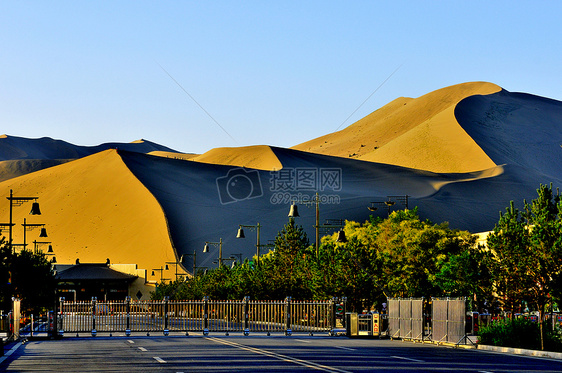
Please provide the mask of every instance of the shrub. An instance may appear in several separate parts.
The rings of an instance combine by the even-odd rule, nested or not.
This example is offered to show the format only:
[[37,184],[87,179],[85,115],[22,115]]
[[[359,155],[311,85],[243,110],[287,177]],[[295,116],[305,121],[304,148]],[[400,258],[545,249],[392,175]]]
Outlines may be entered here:
[[[540,331],[538,323],[529,320],[524,318],[518,318],[516,319],[506,319],[493,322],[487,326],[481,328],[479,332],[479,343],[484,344],[497,346],[541,350]],[[554,330],[549,322],[543,323],[544,337],[544,344],[545,350],[551,351],[562,352],[562,336],[561,331],[558,327]]]

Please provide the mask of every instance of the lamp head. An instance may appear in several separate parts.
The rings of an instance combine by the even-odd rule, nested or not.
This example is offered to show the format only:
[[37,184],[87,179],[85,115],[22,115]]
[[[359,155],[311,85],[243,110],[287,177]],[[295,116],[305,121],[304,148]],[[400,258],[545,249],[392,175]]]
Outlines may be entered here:
[[31,215],[41,215],[41,212],[39,207],[39,203],[36,201],[34,202],[33,202],[31,211],[30,212]]
[[290,208],[290,213],[289,211],[288,217],[298,217],[300,216],[298,212],[298,206],[294,203],[293,203]]
[[346,239],[345,233],[342,228],[342,230],[339,231],[338,234],[336,241],[337,242],[342,243],[346,243],[347,241],[347,237]]

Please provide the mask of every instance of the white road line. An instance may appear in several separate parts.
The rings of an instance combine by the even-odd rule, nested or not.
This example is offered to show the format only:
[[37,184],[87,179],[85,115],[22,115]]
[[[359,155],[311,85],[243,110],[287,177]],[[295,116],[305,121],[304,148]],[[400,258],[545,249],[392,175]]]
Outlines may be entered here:
[[145,352],[147,352],[147,349],[143,347],[138,347],[139,350]]
[[305,343],[311,343],[311,341],[307,340],[295,339],[295,341],[297,341]]
[[136,343],[132,340],[127,340],[128,343],[132,344]]
[[356,349],[346,347],[340,346],[334,346],[335,348],[351,351],[356,351]]
[[160,363],[165,363],[167,362],[159,357],[153,357],[153,359],[154,359]]
[[479,373],[492,373],[494,372],[486,371],[479,371]]
[[288,356],[257,348],[247,346],[233,342],[221,339],[211,337],[207,338],[215,342],[224,344],[244,350],[278,359],[279,360],[288,362],[303,366],[314,369],[328,372],[347,373],[352,373],[349,371],[343,370],[338,368],[332,367],[300,359],[294,358]]
[[414,359],[405,357],[397,356],[389,356],[393,358],[405,360],[415,362],[425,362],[422,360]]

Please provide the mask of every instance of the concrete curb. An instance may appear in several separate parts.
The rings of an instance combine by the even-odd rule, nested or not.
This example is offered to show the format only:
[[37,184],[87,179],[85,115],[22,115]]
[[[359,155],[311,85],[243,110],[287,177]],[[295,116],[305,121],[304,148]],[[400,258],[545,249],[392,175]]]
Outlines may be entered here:
[[0,356],[0,364],[3,362],[12,354],[22,345],[22,342],[17,342],[10,350],[6,351],[4,351],[4,355],[2,356]]
[[530,356],[537,357],[542,357],[555,359],[562,360],[562,353],[558,352],[543,351],[537,350],[533,350],[517,348],[503,347],[499,346],[483,345],[479,344],[476,349],[495,352],[508,353],[520,355]]

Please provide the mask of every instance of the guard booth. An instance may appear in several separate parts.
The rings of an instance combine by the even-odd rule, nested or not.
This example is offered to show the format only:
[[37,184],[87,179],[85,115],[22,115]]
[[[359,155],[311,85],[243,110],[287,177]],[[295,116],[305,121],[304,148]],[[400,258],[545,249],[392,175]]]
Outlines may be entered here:
[[346,335],[351,338],[352,337],[380,337],[380,314],[376,313],[372,314],[368,314],[346,313]]

